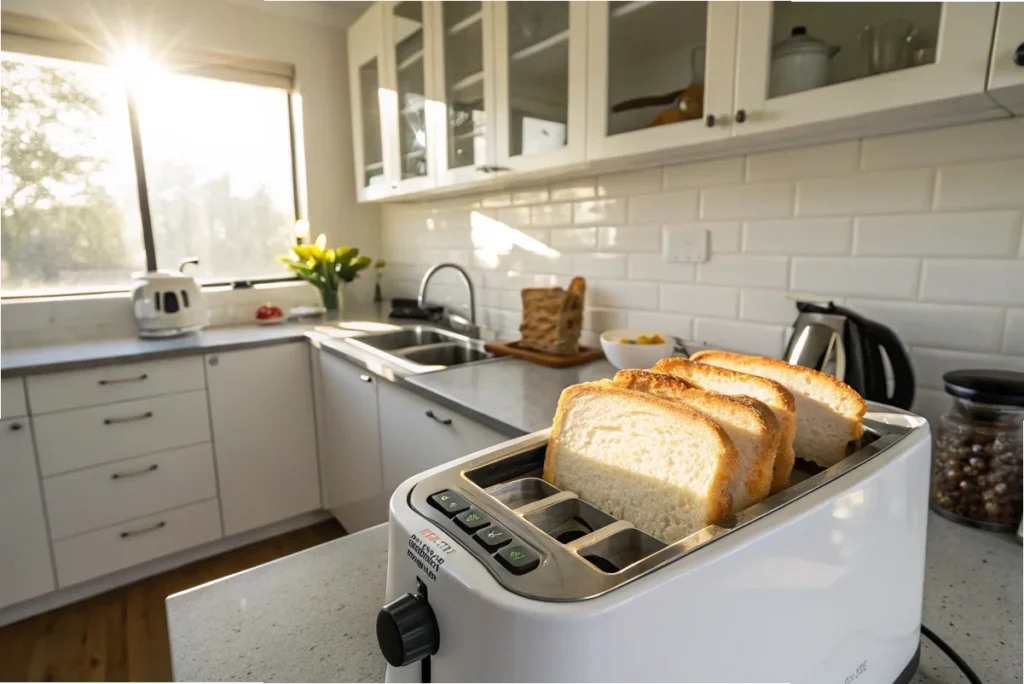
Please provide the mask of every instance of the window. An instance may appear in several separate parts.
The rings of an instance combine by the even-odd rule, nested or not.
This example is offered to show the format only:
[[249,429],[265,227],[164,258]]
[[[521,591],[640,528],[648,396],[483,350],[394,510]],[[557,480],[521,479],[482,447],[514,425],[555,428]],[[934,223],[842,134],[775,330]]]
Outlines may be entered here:
[[[2,63],[2,226],[0,233],[0,294],[10,296],[127,289],[131,273],[149,268],[175,269],[183,258],[196,256],[200,264],[189,271],[204,283],[288,278],[274,258],[293,244],[296,213],[289,90],[152,69],[131,80],[130,94],[123,71],[111,66],[3,52]],[[142,158],[145,182],[141,187],[133,154]],[[138,118],[137,136],[133,139],[129,108]]]

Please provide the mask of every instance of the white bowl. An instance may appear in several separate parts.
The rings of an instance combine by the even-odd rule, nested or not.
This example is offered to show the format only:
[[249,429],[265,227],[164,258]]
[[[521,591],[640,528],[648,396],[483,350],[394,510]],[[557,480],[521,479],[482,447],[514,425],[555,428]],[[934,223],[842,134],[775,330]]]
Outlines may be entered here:
[[[604,332],[600,337],[601,345],[606,357],[610,363],[619,369],[649,369],[661,359],[672,356],[675,345],[675,338],[668,334],[648,330],[626,329],[618,329]],[[620,343],[620,339],[636,339],[641,335],[654,336],[656,333],[666,340],[664,344],[632,344]]]

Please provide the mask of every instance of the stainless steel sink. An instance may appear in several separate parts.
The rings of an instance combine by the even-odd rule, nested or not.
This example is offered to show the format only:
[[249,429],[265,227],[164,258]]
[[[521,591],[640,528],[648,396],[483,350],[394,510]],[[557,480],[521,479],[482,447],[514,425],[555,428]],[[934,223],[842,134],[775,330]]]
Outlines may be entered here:
[[406,373],[422,373],[439,370],[452,366],[481,362],[495,357],[485,350],[483,341],[475,339],[450,331],[429,326],[415,325],[391,331],[348,338],[347,342],[402,369]]
[[357,338],[361,343],[379,350],[394,350],[465,339],[463,336],[436,328],[421,326],[413,326],[390,332],[362,336]]
[[485,360],[493,356],[482,349],[482,345],[478,346],[461,343],[445,343],[425,347],[418,349],[412,349],[401,352],[401,356],[415,363],[432,366],[451,366]]

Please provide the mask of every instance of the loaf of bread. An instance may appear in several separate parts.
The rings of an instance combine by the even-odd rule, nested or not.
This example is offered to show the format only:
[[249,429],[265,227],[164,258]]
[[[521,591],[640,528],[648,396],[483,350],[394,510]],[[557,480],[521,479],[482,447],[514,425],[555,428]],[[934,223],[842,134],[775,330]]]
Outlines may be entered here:
[[670,375],[640,370],[623,370],[618,372],[612,381],[614,386],[635,390],[683,403],[718,424],[726,433],[736,448],[738,457],[737,467],[730,484],[734,513],[764,499],[769,494],[773,473],[773,468],[779,441],[778,423],[771,411],[762,404],[760,409],[756,406],[759,402],[740,397],[731,397],[719,393],[696,388],[683,380]]
[[704,351],[693,355],[692,359],[701,363],[760,376],[778,382],[791,392],[796,402],[796,433],[794,445],[796,457],[828,468],[847,456],[847,444],[863,435],[863,418],[866,411],[866,404],[860,395],[848,385],[825,373],[772,358],[746,355],[720,351]]
[[775,493],[788,487],[794,461],[794,438],[796,430],[795,401],[793,395],[779,383],[751,374],[738,372],[677,357],[660,360],[652,370],[656,372],[666,373],[680,378],[696,387],[732,396],[741,396],[761,402],[771,410],[777,420],[779,428],[779,441],[774,461],[770,493]]
[[667,399],[617,387],[607,382],[572,385],[562,392],[551,431],[543,471],[544,479],[564,490],[571,491],[598,508],[669,544],[727,516],[733,510],[729,484],[736,470],[738,458],[735,446],[720,426],[687,406]]
[[524,288],[521,294],[523,319],[520,327],[521,339],[518,345],[524,348],[559,355],[573,355],[579,353],[579,339],[581,331],[585,289],[585,279],[576,276],[571,282],[567,291],[560,288]]

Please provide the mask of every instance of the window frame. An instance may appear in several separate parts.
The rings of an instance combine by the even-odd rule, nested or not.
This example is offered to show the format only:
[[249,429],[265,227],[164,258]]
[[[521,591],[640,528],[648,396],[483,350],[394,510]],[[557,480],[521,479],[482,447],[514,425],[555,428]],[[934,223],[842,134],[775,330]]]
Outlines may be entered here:
[[[295,87],[294,66],[259,60],[247,60],[232,56],[184,50],[172,55],[171,59],[188,75],[229,82],[268,85],[259,81],[288,79],[287,88],[276,82],[270,87],[282,87],[287,98],[292,194],[295,221],[306,218],[304,189],[299,170],[301,157],[297,147],[303,143],[296,100],[300,96]],[[51,22],[2,11],[4,53],[46,57],[72,62],[91,63],[114,67],[109,59],[91,45],[80,43],[84,32]],[[130,83],[125,83],[125,93],[139,204],[140,218],[147,271],[157,270],[157,258],[144,161],[144,154],[136,98]],[[131,283],[126,283],[125,287],[0,294],[0,300],[63,298],[84,297],[131,292]],[[266,276],[204,281],[199,284],[201,288],[216,288],[249,289],[258,284],[287,283],[302,280],[297,274]],[[302,244],[301,237],[293,234],[294,244]]]

